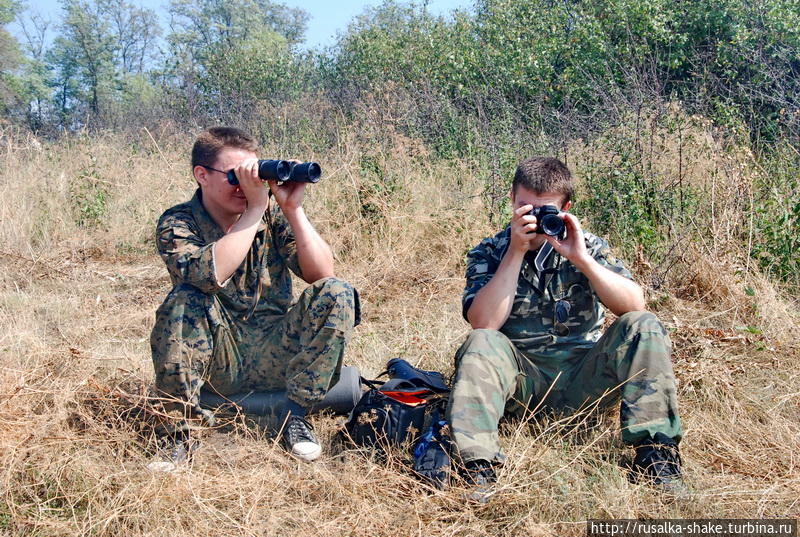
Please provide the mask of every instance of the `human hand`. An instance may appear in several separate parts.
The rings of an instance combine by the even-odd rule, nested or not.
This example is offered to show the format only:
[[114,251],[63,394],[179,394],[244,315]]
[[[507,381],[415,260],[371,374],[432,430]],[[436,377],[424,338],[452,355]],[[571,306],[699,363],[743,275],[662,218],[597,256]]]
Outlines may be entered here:
[[239,187],[242,191],[247,199],[248,207],[261,208],[266,207],[269,195],[269,191],[265,186],[264,182],[258,176],[258,158],[249,158],[242,161],[237,165],[233,169],[239,182]]
[[514,210],[511,223],[511,242],[510,247],[511,251],[526,252],[531,248],[531,241],[536,240],[537,218],[529,214],[533,207],[532,205],[526,204]]
[[566,234],[565,238],[561,240],[554,236],[545,235],[545,240],[550,243],[558,254],[577,265],[581,261],[588,257],[583,231],[578,220],[574,215],[563,211],[558,213],[565,224]]
[[[268,181],[270,189],[284,214],[288,214],[301,208],[307,183],[300,181],[288,181],[284,182],[279,186],[277,180]],[[296,160],[288,161],[293,164],[298,164],[302,161]]]

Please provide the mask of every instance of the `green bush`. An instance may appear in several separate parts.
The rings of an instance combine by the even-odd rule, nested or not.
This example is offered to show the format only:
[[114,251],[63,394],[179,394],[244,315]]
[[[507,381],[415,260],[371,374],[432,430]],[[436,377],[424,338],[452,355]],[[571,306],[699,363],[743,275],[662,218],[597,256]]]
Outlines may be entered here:
[[[372,91],[388,81],[424,95],[443,96],[466,114],[492,123],[497,104],[486,106],[487,101],[507,103],[521,124],[538,123],[571,111],[591,118],[615,113],[615,108],[632,98],[645,105],[653,98],[681,99],[691,111],[702,112],[732,126],[742,117],[757,139],[773,139],[788,131],[797,135],[799,86],[797,58],[800,44],[800,13],[792,0],[763,0],[751,4],[730,0],[581,0],[557,4],[546,0],[478,0],[474,15],[459,13],[448,19],[431,15],[425,8],[388,1],[359,18],[342,38],[333,57],[332,85],[351,85]],[[440,110],[440,101],[420,102],[420,106]],[[436,114],[422,112],[420,120]],[[733,118],[726,112],[737,111]]]
[[767,155],[763,163],[763,171],[758,186],[758,195],[754,218],[754,230],[752,254],[766,272],[786,282],[796,290],[800,290],[800,154],[795,147],[784,145]]
[[108,212],[109,191],[106,184],[102,179],[95,157],[90,154],[90,162],[86,169],[79,171],[78,175],[70,181],[69,189],[70,203],[76,224],[80,227],[87,228],[95,228],[101,226]]

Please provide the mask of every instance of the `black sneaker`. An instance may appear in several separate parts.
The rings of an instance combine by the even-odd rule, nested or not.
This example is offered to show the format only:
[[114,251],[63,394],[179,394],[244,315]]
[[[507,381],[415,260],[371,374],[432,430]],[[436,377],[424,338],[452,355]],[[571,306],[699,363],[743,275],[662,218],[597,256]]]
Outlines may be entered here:
[[493,466],[490,462],[483,460],[474,460],[466,463],[462,476],[467,485],[471,486],[471,491],[466,494],[466,500],[482,503],[488,503],[496,492],[495,486],[497,479]]
[[681,459],[676,442],[662,433],[657,433],[654,437],[643,442],[637,446],[631,476],[632,481],[644,480],[666,492],[681,494],[688,492],[682,477],[681,467]]
[[313,432],[313,427],[303,418],[292,414],[288,419],[284,428],[282,435],[283,442],[286,449],[294,456],[302,460],[309,462],[315,460],[320,456],[322,451],[319,442]]

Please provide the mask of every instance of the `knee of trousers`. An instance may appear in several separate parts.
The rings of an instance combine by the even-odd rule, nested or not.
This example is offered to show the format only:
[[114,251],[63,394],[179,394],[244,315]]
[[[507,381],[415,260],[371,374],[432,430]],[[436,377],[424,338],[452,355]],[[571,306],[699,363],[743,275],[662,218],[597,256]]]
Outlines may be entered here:
[[158,362],[171,361],[177,358],[171,355],[177,350],[175,343],[191,334],[195,352],[206,348],[210,353],[213,327],[209,321],[218,316],[210,315],[214,307],[214,297],[204,293],[194,286],[187,284],[181,284],[174,287],[157,310],[155,322],[152,330],[150,343],[154,361]]
[[184,283],[175,286],[167,296],[161,305],[158,310],[158,315],[162,315],[166,312],[179,308],[183,309],[190,308],[194,310],[208,311],[213,305],[213,296],[203,292],[193,285]]
[[512,368],[516,370],[518,366],[514,357],[513,343],[506,336],[497,330],[485,329],[475,329],[470,333],[457,354],[458,362],[457,366],[464,366],[468,363],[482,367],[501,369]]
[[325,323],[325,328],[331,328],[346,332],[353,328],[355,318],[356,300],[353,286],[346,281],[335,277],[328,277],[313,282],[312,287],[314,291],[308,308],[311,313],[327,316]]
[[619,317],[618,322],[624,334],[629,338],[640,333],[652,333],[659,334],[666,337],[667,333],[665,328],[655,315],[646,311],[634,311],[626,313]]

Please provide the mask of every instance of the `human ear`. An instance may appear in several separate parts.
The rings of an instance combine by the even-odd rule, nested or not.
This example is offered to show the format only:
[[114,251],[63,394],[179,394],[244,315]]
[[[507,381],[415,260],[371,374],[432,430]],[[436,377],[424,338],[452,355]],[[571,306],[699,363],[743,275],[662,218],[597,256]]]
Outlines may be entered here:
[[195,166],[193,169],[193,173],[194,177],[198,184],[204,186],[208,184],[207,170],[201,166]]

